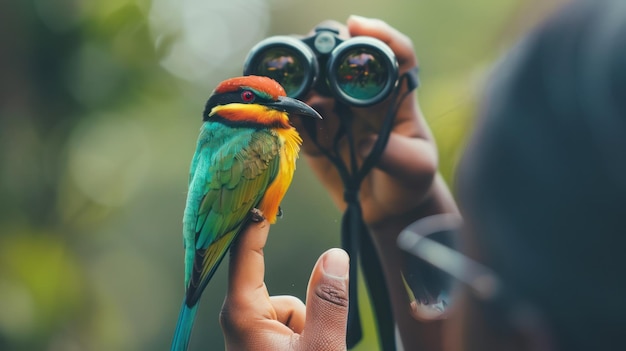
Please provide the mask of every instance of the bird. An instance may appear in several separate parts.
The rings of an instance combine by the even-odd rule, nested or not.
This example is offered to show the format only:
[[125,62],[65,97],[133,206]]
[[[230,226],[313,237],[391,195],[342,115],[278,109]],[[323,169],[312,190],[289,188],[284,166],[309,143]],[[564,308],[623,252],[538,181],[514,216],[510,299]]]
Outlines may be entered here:
[[228,79],[218,84],[208,99],[202,116],[203,121],[194,154],[191,161],[188,190],[183,217],[183,225],[185,293],[170,351],[187,351],[200,297],[231,245],[249,222],[266,220],[272,225],[281,214],[280,203],[289,187],[292,180],[302,139],[288,119],[294,115],[322,119],[318,112],[303,102],[286,96],[286,92],[279,83],[268,77],[250,75]]

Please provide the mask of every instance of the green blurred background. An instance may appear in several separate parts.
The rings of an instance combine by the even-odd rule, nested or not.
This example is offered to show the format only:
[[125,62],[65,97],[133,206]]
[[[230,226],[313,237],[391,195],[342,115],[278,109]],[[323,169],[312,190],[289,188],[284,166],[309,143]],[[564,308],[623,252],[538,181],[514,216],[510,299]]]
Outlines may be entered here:
[[[181,221],[186,192],[189,162],[193,152],[205,100],[218,81],[240,74],[242,61],[250,47],[268,35],[308,32],[319,21],[329,19],[344,20],[351,14],[382,18],[412,38],[420,60],[422,86],[419,93],[421,105],[439,143],[442,173],[450,183],[455,164],[470,126],[489,68],[502,51],[558,2],[537,0],[370,0],[358,1],[336,0],[310,1],[266,0],[9,0],[0,3],[0,350],[167,350],[183,294],[183,261]],[[291,294],[304,298],[309,272],[321,252],[339,245],[338,231],[341,216],[302,160],[283,205],[285,216],[273,228],[267,247],[267,284],[271,294]],[[224,296],[226,267],[221,268],[204,294],[191,345],[192,350],[219,350],[224,348],[217,317]],[[377,350],[375,337],[371,332],[357,350]]]

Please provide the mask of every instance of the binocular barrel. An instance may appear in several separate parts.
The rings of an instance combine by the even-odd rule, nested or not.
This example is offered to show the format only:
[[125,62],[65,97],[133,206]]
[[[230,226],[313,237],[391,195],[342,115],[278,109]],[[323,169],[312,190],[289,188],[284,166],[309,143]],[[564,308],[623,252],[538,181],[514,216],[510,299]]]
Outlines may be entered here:
[[358,37],[342,40],[334,29],[318,28],[313,37],[297,38],[293,36],[272,36],[260,42],[252,48],[245,61],[243,75],[256,75],[267,76],[279,82],[284,88],[288,96],[301,99],[313,89],[322,95],[331,96],[351,106],[364,107],[379,103],[390,95],[397,83],[398,77],[398,63],[392,50],[380,40],[370,37]]

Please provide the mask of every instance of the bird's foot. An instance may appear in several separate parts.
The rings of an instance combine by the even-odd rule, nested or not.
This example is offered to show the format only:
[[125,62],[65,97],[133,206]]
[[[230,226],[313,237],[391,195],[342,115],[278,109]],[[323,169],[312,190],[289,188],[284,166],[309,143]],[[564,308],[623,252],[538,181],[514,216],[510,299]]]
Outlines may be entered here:
[[261,222],[265,220],[265,218],[261,210],[257,209],[258,208],[254,208],[250,210],[251,217],[250,217],[252,222],[257,222],[255,223]]
[[283,216],[283,211],[281,207],[279,205],[277,217],[280,218],[284,217]]

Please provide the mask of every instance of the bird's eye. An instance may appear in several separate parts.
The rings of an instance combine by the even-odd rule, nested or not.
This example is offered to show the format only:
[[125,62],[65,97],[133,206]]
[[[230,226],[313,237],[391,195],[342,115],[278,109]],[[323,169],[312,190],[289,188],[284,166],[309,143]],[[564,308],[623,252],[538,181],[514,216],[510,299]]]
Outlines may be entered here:
[[250,102],[254,101],[255,97],[254,93],[248,90],[246,90],[241,93],[241,97],[244,102]]

